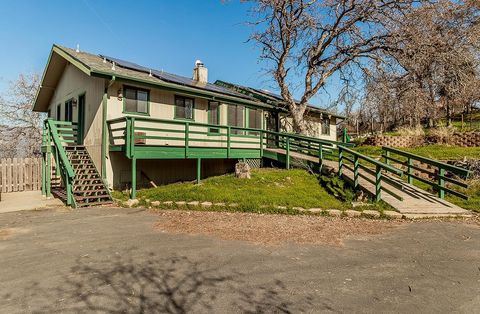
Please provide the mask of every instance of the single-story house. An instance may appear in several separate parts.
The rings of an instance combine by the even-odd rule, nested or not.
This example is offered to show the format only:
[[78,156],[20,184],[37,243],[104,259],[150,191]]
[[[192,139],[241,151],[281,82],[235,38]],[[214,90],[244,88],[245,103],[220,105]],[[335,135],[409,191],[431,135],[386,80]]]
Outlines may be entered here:
[[[274,132],[290,132],[288,114],[281,97],[269,92],[222,81],[208,83],[208,71],[204,64],[197,60],[194,65],[192,77],[184,77],[108,56],[90,53],[55,45],[51,51],[34,105],[33,110],[48,113],[49,120],[71,122],[75,129],[75,140],[67,145],[81,145],[87,150],[104,183],[111,189],[129,188],[134,183],[141,186],[153,182],[158,185],[179,181],[194,180],[201,169],[202,177],[226,173],[232,170],[237,159],[259,159],[259,155],[253,151],[242,155],[238,150],[258,149],[259,130]],[[337,139],[336,125],[343,117],[310,105],[307,118],[312,124],[310,136],[333,141]]]

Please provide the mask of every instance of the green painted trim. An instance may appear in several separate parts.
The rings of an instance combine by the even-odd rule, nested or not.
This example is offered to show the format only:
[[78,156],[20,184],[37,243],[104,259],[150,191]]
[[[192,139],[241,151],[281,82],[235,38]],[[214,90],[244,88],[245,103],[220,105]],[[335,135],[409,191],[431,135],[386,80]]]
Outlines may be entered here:
[[[77,97],[77,144],[79,145],[83,145],[84,139],[85,128],[85,124],[86,102],[86,91],[83,91],[85,92],[79,94]],[[80,105],[80,98],[83,97],[84,99],[84,104],[83,109],[81,114]],[[83,117],[80,116],[83,115]]]
[[[65,51],[60,47],[56,45],[53,45],[52,52],[55,52],[80,70],[86,74],[90,76],[92,72],[89,66]],[[50,58],[49,61],[50,63]],[[47,66],[48,68],[48,63]],[[43,83],[43,78],[42,81]]]
[[196,183],[199,184],[201,183],[201,158],[198,158],[197,161],[197,168],[196,179]]
[[[123,94],[122,101],[122,107],[123,105],[122,112],[124,114],[134,115],[145,116],[150,116],[150,90],[128,85],[122,85],[122,96]],[[147,111],[146,113],[142,112],[131,112],[126,110],[126,106],[125,102],[126,96],[126,89],[130,89],[131,90],[147,92]],[[138,95],[137,97],[137,102],[138,100]]]
[[136,172],[137,167],[136,162],[137,157],[133,157],[131,160],[131,193],[130,197],[131,199],[135,199],[136,197],[136,184],[137,186],[136,178],[137,170]]
[[101,168],[101,175],[103,180],[106,180],[106,165],[107,147],[108,143],[107,142],[107,130],[108,128],[106,118],[107,120],[107,115],[108,91],[106,88],[104,91],[102,102],[102,142],[101,161],[102,159]]
[[229,103],[249,105],[261,108],[266,108],[273,109],[273,106],[259,102],[222,94],[187,86],[180,86],[180,85],[163,81],[150,81],[148,80],[110,73],[97,70],[92,70],[91,75],[97,77],[106,78],[110,78],[115,75],[117,81],[133,84],[138,83],[147,86],[172,91],[179,93],[189,94],[190,97],[201,97],[224,103]]
[[[191,121],[195,121],[195,98],[183,96],[184,95],[174,95],[174,105],[173,103],[174,109],[174,119],[176,120]],[[192,118],[187,118],[177,117],[177,99],[179,99],[179,98],[192,100]]]

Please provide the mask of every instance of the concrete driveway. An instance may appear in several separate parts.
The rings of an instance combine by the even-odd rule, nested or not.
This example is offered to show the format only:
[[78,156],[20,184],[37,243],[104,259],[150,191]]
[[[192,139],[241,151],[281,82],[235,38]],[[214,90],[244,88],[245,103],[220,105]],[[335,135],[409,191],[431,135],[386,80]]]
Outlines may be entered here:
[[170,234],[153,228],[159,216],[136,209],[106,209],[102,208],[71,211],[44,211],[8,213],[0,215],[0,313],[7,313],[218,313],[287,313],[306,312],[413,313],[480,313],[480,229],[478,224],[439,222],[408,223],[380,235],[349,239],[341,246],[287,244],[276,246],[267,246],[239,241],[230,241],[202,236]]
[[32,210],[46,208],[59,207],[63,207],[64,205],[60,200],[52,197],[47,199],[41,195],[41,191],[21,191],[23,192],[2,193],[1,197],[0,206],[0,213],[13,212],[13,211]]

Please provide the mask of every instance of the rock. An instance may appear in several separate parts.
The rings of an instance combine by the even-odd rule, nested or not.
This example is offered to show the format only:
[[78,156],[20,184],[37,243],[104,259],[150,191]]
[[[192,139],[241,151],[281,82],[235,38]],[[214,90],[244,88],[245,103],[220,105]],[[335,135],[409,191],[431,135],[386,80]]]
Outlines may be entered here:
[[211,207],[212,205],[212,203],[210,202],[202,202],[200,205],[203,207]]
[[129,207],[133,207],[138,206],[139,202],[139,200],[137,199],[129,199],[125,204]]
[[243,162],[238,162],[235,166],[235,176],[238,178],[245,178],[249,179],[251,178],[250,167],[247,163]]
[[322,213],[323,211],[323,209],[321,208],[311,208],[306,210],[309,212],[314,213]]
[[192,202],[188,202],[187,205],[192,206],[198,206],[199,205],[199,201],[190,201]]
[[238,207],[238,204],[236,203],[232,203],[227,206],[231,207]]
[[386,217],[394,219],[399,219],[403,218],[403,215],[401,213],[394,211],[385,211],[383,212]]
[[353,210],[346,210],[345,213],[348,217],[357,217],[361,216],[361,212]]
[[226,206],[225,203],[214,203],[213,206],[221,207],[225,207]]
[[288,208],[285,206],[278,206],[275,208],[280,209],[284,210]]
[[306,210],[302,207],[294,207],[291,209],[296,210],[302,212]]
[[177,201],[174,203],[178,206],[185,206],[186,204],[186,202],[184,201]]
[[341,210],[333,209],[329,209],[331,210],[327,210],[327,213],[331,216],[337,217],[341,217],[342,216],[342,212]]
[[164,201],[163,204],[166,205],[170,206],[173,205],[173,201]]
[[363,216],[369,218],[379,218],[380,216],[380,212],[373,210],[365,210],[360,214]]
[[160,201],[153,201],[152,203],[151,201],[151,206],[156,207],[160,206]]

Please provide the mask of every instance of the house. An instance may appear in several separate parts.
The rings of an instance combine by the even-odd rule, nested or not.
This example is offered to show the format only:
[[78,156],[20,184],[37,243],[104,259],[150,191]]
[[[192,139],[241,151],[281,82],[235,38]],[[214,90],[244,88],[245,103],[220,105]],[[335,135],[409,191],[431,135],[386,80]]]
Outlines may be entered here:
[[[48,113],[50,127],[46,128],[47,135],[44,139],[45,153],[62,158],[64,149],[53,143],[52,131],[59,133],[69,127],[74,128],[74,136],[68,141],[68,135],[61,137],[64,146],[77,146],[86,148],[84,153],[91,161],[91,168],[98,172],[102,182],[110,189],[121,189],[139,186],[157,185],[227,173],[232,170],[239,158],[259,163],[264,142],[273,141],[275,132],[289,132],[289,117],[280,96],[268,92],[221,81],[208,83],[208,69],[199,61],[195,61],[192,78],[183,77],[104,55],[99,55],[54,45],[51,51],[35,102],[33,110]],[[309,106],[308,118],[312,130],[310,136],[325,140],[336,141],[336,125],[343,117]],[[68,161],[64,158],[64,164],[58,166],[62,171],[68,168]],[[65,155],[71,157],[76,151],[68,148]],[[47,156],[44,163],[47,169],[50,161]],[[47,149],[51,146],[57,146],[55,152]],[[50,170],[46,170],[46,175],[50,176]],[[52,163],[62,163],[60,159]]]

